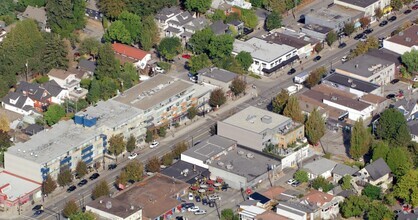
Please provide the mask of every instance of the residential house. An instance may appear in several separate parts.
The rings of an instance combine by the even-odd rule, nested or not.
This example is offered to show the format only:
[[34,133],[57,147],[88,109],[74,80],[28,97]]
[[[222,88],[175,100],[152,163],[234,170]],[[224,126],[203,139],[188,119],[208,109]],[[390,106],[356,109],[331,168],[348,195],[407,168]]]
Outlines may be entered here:
[[395,219],[398,220],[413,220],[418,219],[418,209],[415,209],[411,210],[411,212],[403,211],[396,214]]
[[55,82],[60,87],[64,88],[69,91],[69,95],[72,99],[77,100],[81,98],[85,98],[88,92],[88,90],[80,87],[80,85],[81,79],[77,78],[75,73],[70,72],[65,70],[57,69],[51,69],[49,73],[47,74],[50,80],[49,83]]
[[189,12],[185,11],[180,14],[176,16],[172,19],[168,21],[167,22],[168,26],[165,30],[165,36],[168,37],[173,37],[175,36],[180,37],[180,36],[184,31],[184,26],[193,20],[194,20],[194,18]]
[[236,40],[234,41],[232,54],[235,55],[242,51],[249,52],[253,58],[253,62],[248,70],[260,75],[266,75],[270,74],[299,59],[296,48],[287,45],[281,44],[276,44],[262,39],[256,38],[252,38],[246,41]]
[[30,4],[22,14],[21,13],[20,19],[32,19],[36,21],[41,29],[42,30],[46,32],[50,32],[51,30],[47,25],[47,15],[45,9],[45,7],[39,7],[41,8],[30,6]]
[[405,99],[401,99],[390,105],[391,108],[394,108],[401,112],[404,116],[407,121],[415,120],[418,119],[418,99],[416,98],[409,99],[403,98]]
[[332,176],[332,172],[335,167],[338,163],[335,162],[331,160],[321,157],[320,157],[309,163],[304,165],[302,169],[306,171],[310,180],[316,179],[318,177],[322,177],[326,179],[330,178]]
[[211,5],[211,11],[213,12],[215,10],[220,10],[224,11],[225,15],[227,15],[232,12],[232,8],[233,6],[227,3],[223,0],[212,0]]
[[102,196],[86,204],[86,211],[89,211],[100,217],[104,219],[130,220],[135,220],[139,219],[139,220],[143,219],[142,212],[142,208],[139,206],[135,206],[125,201],[120,200],[106,196]]
[[268,188],[268,189],[261,192],[262,196],[263,195],[272,201],[276,201],[280,200],[280,195],[284,194],[286,190],[286,189],[280,186],[275,186]]
[[383,40],[383,47],[388,50],[392,51],[398,54],[403,55],[405,52],[409,52],[413,50],[418,50],[418,25],[414,25],[410,27],[387,39]]
[[254,220],[256,216],[263,213],[267,211],[265,208],[260,207],[256,204],[260,203],[256,200],[246,200],[237,205],[239,206],[238,211],[239,219],[242,220]]
[[333,29],[337,33],[342,32],[346,23],[355,23],[355,28],[360,27],[361,23],[357,22],[360,18],[364,16],[364,12],[337,5],[332,5],[334,6],[320,8],[316,10],[312,10],[305,15],[305,24],[319,25],[327,27]]
[[361,97],[368,94],[372,94],[380,96],[383,96],[383,87],[379,85],[365,81],[360,80],[356,78],[345,75],[335,73],[327,76],[322,80],[322,84],[324,84],[335,88],[341,91],[346,91],[344,92],[354,94],[358,97]]
[[151,54],[147,52],[137,48],[123,44],[118,43],[114,43],[113,42],[112,47],[116,55],[116,58],[120,60],[122,62],[120,63],[131,62],[136,68],[143,69],[144,69],[149,61],[151,60]]
[[97,63],[96,62],[84,59],[80,59],[77,66],[77,69],[82,72],[81,76],[80,77],[78,73],[77,76],[77,78],[82,79],[92,77],[96,69],[97,65]]
[[221,35],[226,34],[229,30],[229,26],[222,21],[220,20],[214,22],[209,26],[211,30],[212,30],[215,35]]
[[86,13],[85,13],[87,17],[98,20],[101,20],[103,16],[103,14],[102,14],[97,6],[97,1],[95,0],[86,0]]
[[291,118],[262,109],[250,106],[222,121],[218,121],[217,126],[217,134],[221,136],[236,140],[238,144],[245,146],[258,151],[262,151],[268,144],[278,145],[278,148],[286,149],[291,144],[304,138],[304,125],[293,121]]
[[335,196],[316,190],[311,190],[310,192],[301,199],[301,203],[312,207],[316,207],[317,213],[319,213],[319,218],[322,219],[334,219],[338,217],[339,213],[339,203],[343,201],[344,199],[345,198],[339,196]]
[[243,34],[244,30],[244,22],[238,20],[235,20],[228,22],[229,28],[231,28],[235,31],[238,36]]
[[41,112],[45,111],[48,106],[52,103],[60,104],[63,103],[66,98],[68,98],[68,90],[59,86],[53,82],[48,82],[42,85],[35,83],[30,83],[23,81],[21,81],[16,88],[16,92],[28,97],[34,101],[34,107],[37,111]]
[[0,209],[4,210],[8,210],[12,208],[15,209],[20,206],[35,201],[40,201],[42,197],[41,188],[41,182],[33,181],[21,176],[5,171],[0,171],[0,197],[2,198],[0,201]]
[[386,163],[382,158],[377,159],[379,160],[374,161],[370,164],[369,164],[358,172],[355,179],[357,183],[357,181],[365,182],[375,186],[380,185],[383,189],[387,188],[384,185],[390,184],[392,181],[391,171],[389,167]]
[[217,86],[218,87],[228,94],[230,93],[230,88],[233,80],[239,76],[235,73],[222,69],[215,67],[211,67],[209,68],[205,68],[198,71],[198,78],[199,82],[205,83]]
[[276,207],[276,213],[280,215],[288,218],[294,220],[307,220],[319,218],[320,214],[317,211],[316,207],[314,207],[295,201],[282,201],[284,202],[279,202],[279,203]]
[[313,46],[310,41],[307,41],[301,38],[296,37],[289,34],[284,34],[289,32],[288,31],[284,31],[284,33],[280,32],[273,32],[269,34],[265,35],[262,36],[262,39],[266,40],[266,41],[275,43],[276,44],[282,44],[287,45],[293,47],[297,49],[297,55],[301,58],[306,58],[312,55],[313,51]]
[[256,192],[255,192],[248,196],[249,201],[250,200],[258,201],[257,202],[257,206],[267,209],[272,206],[272,200],[260,193]]
[[363,54],[352,59],[348,61],[337,67],[336,67],[335,71],[340,74],[344,75],[364,81],[379,85],[383,85],[387,84],[395,78],[395,63],[386,60],[378,57],[372,56],[365,54]]
[[203,17],[197,17],[199,18],[195,18],[188,23],[183,26],[184,32],[180,35],[184,41],[182,42],[188,42],[192,35],[198,31],[203,29],[209,24],[209,20]]
[[44,130],[44,126],[37,124],[32,124],[30,125],[24,129],[22,131],[26,134],[30,136],[34,135]]
[[176,16],[182,13],[181,9],[178,7],[166,7],[157,12],[155,18],[157,21],[157,23],[162,30],[166,29],[168,26],[168,21],[175,19]]
[[25,115],[29,115],[35,110],[34,107],[34,101],[30,98],[21,93],[15,92],[9,92],[2,100],[2,105],[5,109],[21,114]]
[[231,5],[234,6],[245,9],[251,9],[252,7],[251,3],[245,0],[224,0],[226,3]]
[[375,16],[375,10],[379,8],[383,11],[385,11],[385,8],[390,6],[390,0],[334,0],[334,4],[339,5],[343,7],[349,8],[360,11],[364,12],[364,16],[367,17],[371,18],[372,22],[376,21],[377,19]]
[[356,167],[351,167],[347,165],[343,164],[338,164],[333,168],[332,172],[333,182],[336,183],[337,183],[346,175],[352,176],[353,175],[360,170]]
[[407,122],[408,127],[410,131],[412,141],[417,142],[418,144],[418,120],[415,120]]
[[72,93],[67,89],[62,87],[54,80],[51,80],[47,82],[42,84],[42,86],[51,96],[51,102],[53,103],[60,104],[64,103],[64,101],[70,97]]
[[317,24],[306,24],[301,28],[301,32],[302,32],[308,35],[321,41],[321,42],[325,40],[328,33],[332,31],[333,29],[328,27]]
[[278,214],[271,210],[268,210],[264,212],[255,216],[254,220],[290,220],[289,218],[282,216]]

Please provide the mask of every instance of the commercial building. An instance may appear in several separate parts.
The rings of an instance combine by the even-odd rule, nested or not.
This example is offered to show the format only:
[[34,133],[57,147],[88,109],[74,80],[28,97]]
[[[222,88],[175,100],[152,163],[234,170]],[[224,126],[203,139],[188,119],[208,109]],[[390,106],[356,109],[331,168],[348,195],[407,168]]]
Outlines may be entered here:
[[187,110],[192,106],[199,108],[205,106],[209,99],[211,89],[198,84],[194,84],[165,75],[160,74],[136,85],[120,94],[114,98],[115,101],[134,107],[144,112],[144,121],[146,127],[150,127],[164,125],[171,125],[187,119]]
[[0,174],[0,211],[6,211],[11,207],[20,205],[33,200],[38,200],[42,197],[41,192],[41,183],[33,181],[6,171],[2,171]]
[[287,45],[281,44],[276,44],[262,39],[256,38],[252,38],[246,41],[236,40],[234,41],[232,54],[235,55],[242,51],[249,52],[253,58],[253,62],[249,69],[251,71],[257,74],[262,75],[270,74],[286,65],[291,63],[298,59],[297,53],[297,49],[293,47]]
[[[338,33],[342,31],[346,23],[356,23],[357,20],[364,16],[364,12],[348,8],[345,8],[338,5],[333,5],[332,7],[322,8],[315,10],[311,11],[305,15],[305,24],[321,25],[332,29],[333,30]],[[356,24],[359,28],[360,23]]]
[[261,38],[269,42],[272,42],[278,44],[282,44],[287,45],[293,47],[297,49],[297,55],[301,58],[306,58],[310,56],[313,52],[313,44],[309,41],[304,39],[304,37],[298,38],[300,37],[294,36],[298,33],[291,34],[290,31],[284,31],[282,32],[275,32],[265,35],[264,34]]
[[235,73],[222,69],[216,67],[213,67],[209,68],[205,68],[198,71],[198,80],[203,83],[207,83],[213,85],[214,85],[220,88],[225,92],[231,91],[230,90],[230,89],[232,82],[238,75]]
[[383,88],[379,85],[365,81],[352,77],[345,75],[335,73],[329,75],[322,80],[322,84],[329,85],[327,86],[333,87],[341,91],[343,91],[349,94],[354,94],[358,97],[361,97],[368,94],[372,94],[380,96],[383,96]]
[[100,217],[102,219],[125,220],[142,220],[142,208],[137,206],[132,205],[124,201],[119,200],[105,196],[96,199],[92,201],[86,205],[86,211],[89,211]]
[[23,143],[18,143],[11,147],[4,153],[5,161],[5,170],[20,176],[22,176],[37,182],[42,182],[48,174],[56,178],[61,168],[65,166],[71,169],[75,168],[77,162],[81,160],[89,164],[96,160],[100,161],[104,160],[104,152],[106,152],[107,142],[111,135],[122,133],[127,136],[131,134],[141,137],[145,135],[145,129],[140,125],[143,120],[141,110],[110,100],[109,101],[97,103],[97,106],[87,108],[86,112],[80,112],[76,114],[73,121],[61,121],[50,128],[42,131],[32,136],[31,139]]
[[402,55],[406,52],[409,52],[413,50],[418,50],[418,25],[414,25],[400,32],[396,35],[384,40],[383,41],[383,47],[398,54]]
[[333,30],[333,29],[322,25],[314,24],[306,24],[301,28],[301,32],[302,32],[308,35],[321,41],[324,41],[326,38],[327,34]]
[[173,178],[180,180],[189,184],[195,184],[199,178],[200,179],[201,179],[205,177],[210,179],[210,173],[208,169],[191,163],[189,163],[183,160],[178,161],[172,165],[162,170],[161,171],[160,173]]
[[337,73],[344,75],[364,81],[379,85],[384,85],[388,83],[395,78],[395,63],[389,61],[378,57],[367,55],[369,54],[364,54],[348,61],[339,66],[335,69]]
[[291,144],[299,140],[304,138],[304,125],[293,121],[292,119],[269,111],[250,106],[231,116],[223,121],[218,121],[217,126],[217,134],[221,136],[236,140],[239,145],[242,145],[261,152],[268,144],[278,145],[279,148],[287,148],[289,144]]
[[375,16],[375,12],[378,8],[385,12],[385,7],[390,7],[390,0],[334,0],[334,4],[364,12],[364,16],[367,17],[371,18],[372,22],[373,22],[377,19]]

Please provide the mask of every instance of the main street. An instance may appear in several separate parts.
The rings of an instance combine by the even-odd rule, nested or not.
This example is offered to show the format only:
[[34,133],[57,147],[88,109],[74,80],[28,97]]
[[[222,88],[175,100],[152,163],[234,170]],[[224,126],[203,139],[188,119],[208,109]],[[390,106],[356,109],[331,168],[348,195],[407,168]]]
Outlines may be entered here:
[[[29,210],[20,215],[18,219],[60,219],[60,213],[65,203],[70,200],[75,200],[79,204],[83,206],[91,201],[91,192],[97,182],[106,179],[114,194],[117,190],[113,186],[115,179],[123,167],[127,164],[128,160],[124,159],[120,159],[117,169],[111,170],[107,170],[100,172],[100,176],[98,179],[91,181],[86,185],[82,187],[78,187],[75,191],[68,193],[63,188],[58,188],[56,193],[45,199],[44,205],[45,209],[45,213],[36,218],[32,217],[33,212]],[[218,111],[209,113],[205,118],[199,119],[201,124],[197,129],[183,128],[188,131],[181,135],[176,133],[174,137],[170,137],[170,141],[164,140],[160,141],[160,146],[155,149],[146,149],[142,151],[136,159],[144,163],[150,158],[156,156],[160,157],[171,150],[175,144],[181,141],[195,142],[210,136],[210,128],[215,124],[217,120],[222,120],[230,115],[232,111],[226,111],[220,114]],[[257,88],[257,96],[241,104],[231,103],[237,111],[251,105],[264,108],[269,104],[271,100],[280,90],[293,84],[292,79],[296,74],[302,72],[301,66],[295,66],[297,73],[291,76],[286,74],[288,69],[281,70],[280,72],[272,75],[269,80],[256,80],[247,76],[247,82],[254,84]],[[347,55],[351,49],[355,48],[356,41],[350,37],[342,39],[347,43],[347,47],[342,49],[334,48],[332,50],[326,49],[319,54],[323,57],[320,61],[316,62],[306,60],[303,64],[303,71],[311,71],[317,67],[324,66],[327,68],[340,64],[341,57]],[[369,35],[378,37],[389,36],[391,32],[408,20],[412,20],[416,19],[416,14],[412,13],[407,15],[399,14],[397,20],[384,27],[378,27],[378,24],[373,24],[374,32]]]

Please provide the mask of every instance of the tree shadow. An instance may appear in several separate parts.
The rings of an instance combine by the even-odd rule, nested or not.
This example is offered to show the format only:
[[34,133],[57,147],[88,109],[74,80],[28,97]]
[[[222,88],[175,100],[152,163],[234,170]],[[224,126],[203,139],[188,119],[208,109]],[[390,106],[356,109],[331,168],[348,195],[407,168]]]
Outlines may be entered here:
[[343,143],[345,150],[346,156],[350,158],[351,157],[350,152],[350,145],[351,131],[343,129],[342,132]]

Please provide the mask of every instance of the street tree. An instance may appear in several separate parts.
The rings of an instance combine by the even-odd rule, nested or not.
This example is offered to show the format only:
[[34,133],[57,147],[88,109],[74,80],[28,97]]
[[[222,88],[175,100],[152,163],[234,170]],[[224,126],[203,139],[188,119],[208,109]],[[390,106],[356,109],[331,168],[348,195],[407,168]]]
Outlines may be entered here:
[[95,103],[99,101],[100,99],[101,94],[100,81],[96,79],[93,79],[91,82],[87,96],[87,99],[89,103]]
[[126,6],[126,1],[124,0],[102,0],[98,2],[98,6],[101,12],[102,12],[106,15],[105,16],[111,19],[115,19],[125,10]]
[[67,46],[63,40],[61,39],[59,35],[55,34],[45,34],[45,43],[46,43],[42,59],[43,61],[44,67],[43,72],[49,72],[52,68],[58,69],[62,69],[66,70],[68,68],[69,62],[67,55],[68,55]]
[[310,114],[305,124],[305,133],[309,142],[314,145],[318,143],[320,139],[324,136],[325,132],[325,124],[324,120],[318,111],[316,107]]
[[64,187],[71,183],[73,179],[73,176],[68,166],[65,166],[61,168],[59,173],[57,177],[57,181],[59,186]]
[[167,38],[163,38],[157,48],[158,51],[161,57],[162,56],[164,59],[169,60],[173,60],[175,56],[176,56],[181,52],[182,48],[181,43],[179,38],[175,37],[165,37]]
[[390,150],[388,143],[385,141],[379,140],[381,141],[375,141],[372,145],[372,160],[375,161],[379,159],[380,158],[384,159],[386,161],[387,156]]
[[379,18],[383,17],[384,14],[381,8],[379,7],[378,6],[375,10],[375,15],[377,19],[381,19]]
[[326,35],[326,39],[325,39],[327,43],[327,45],[331,47],[335,41],[336,42],[338,39],[338,37],[335,31],[331,30],[333,31],[331,31]]
[[146,170],[149,172],[155,173],[156,172],[160,172],[160,162],[158,158],[156,157],[151,157],[147,162],[146,166]]
[[162,156],[161,160],[161,164],[165,166],[169,166],[172,165],[173,161],[173,154],[170,152]]
[[304,115],[302,113],[298,100],[296,96],[290,96],[285,107],[283,111],[283,115],[284,115],[291,118],[292,120],[296,122],[303,123],[305,119]]
[[388,141],[391,144],[397,144],[397,143],[396,139],[399,134],[398,130],[399,131],[401,127],[406,125],[406,121],[402,113],[396,109],[392,108],[388,108],[390,109],[387,109],[382,113],[376,128],[376,134],[378,138]]
[[42,194],[44,195],[48,195],[52,193],[57,187],[57,185],[56,181],[52,179],[52,177],[48,174],[45,180],[43,181],[42,186]]
[[342,179],[341,180],[341,187],[343,190],[347,190],[351,188],[351,181],[352,177],[349,175],[344,175]]
[[102,180],[97,184],[96,184],[92,191],[92,193],[91,195],[93,200],[94,200],[102,196],[106,196],[109,195],[110,191],[108,184],[106,180]]
[[282,89],[278,95],[274,98],[273,97],[272,104],[272,111],[276,113],[281,114],[283,111],[288,101],[289,97],[288,91],[286,89]]
[[369,151],[371,143],[372,138],[370,133],[364,125],[362,118],[360,118],[355,122],[351,132],[350,145],[350,153],[351,157],[357,160],[359,159],[363,156]]
[[124,170],[126,173],[128,180],[139,181],[141,181],[143,177],[144,169],[143,164],[137,160],[133,160],[129,162],[124,169]]
[[381,199],[382,193],[382,191],[380,187],[369,184],[367,185],[366,185],[362,191],[362,195],[364,195],[373,200]]
[[298,181],[299,182],[303,183],[304,182],[308,182],[309,180],[308,173],[306,171],[302,170],[297,170],[299,171],[296,171],[294,175],[294,179]]
[[120,64],[118,60],[116,58],[114,52],[110,43],[106,43],[99,48],[97,62],[97,67],[95,73],[95,77],[100,80],[105,79],[103,78],[108,77],[112,79],[116,79],[119,75],[120,69]]
[[282,26],[282,17],[281,13],[277,12],[278,11],[273,11],[267,16],[265,25],[267,29],[268,30],[270,31],[274,29],[279,28]]
[[172,151],[173,155],[173,156],[175,159],[179,159],[181,154],[182,153],[188,149],[188,145],[187,142],[183,141],[178,143],[177,143]]
[[195,56],[192,56],[187,65],[188,65],[189,68],[191,73],[197,73],[197,71],[201,70],[201,69],[210,67],[213,65],[212,62],[207,55],[203,53]]
[[71,218],[69,217],[75,214],[80,211],[78,206],[76,202],[73,200],[69,200],[69,201],[65,203],[64,209],[62,211],[63,216],[66,218]]
[[226,101],[226,97],[224,91],[222,89],[218,88],[218,89],[213,90],[210,95],[209,103],[212,107],[216,107],[217,108],[224,104]]
[[221,59],[230,55],[233,49],[233,45],[234,39],[231,35],[227,34],[222,34],[224,35],[214,36],[212,37],[207,48],[209,52],[209,57],[213,59]]
[[206,29],[203,29],[194,33],[190,39],[188,43],[188,44],[195,55],[196,54],[200,54],[204,53],[208,54],[208,46],[211,40],[214,35],[213,31],[209,28],[204,28]]
[[0,113],[0,131],[7,132],[11,131],[10,130],[10,123],[8,119],[4,113]]
[[0,164],[4,164],[4,152],[6,152],[9,147],[10,147],[12,143],[11,141],[11,137],[9,136],[7,132],[0,130]]
[[85,176],[88,172],[87,165],[84,161],[80,160],[80,162],[79,160],[76,166],[76,173],[79,178],[81,178]]
[[167,133],[166,129],[167,130],[165,126],[161,126],[158,130],[158,135],[161,137],[165,137]]
[[349,36],[355,31],[355,27],[353,22],[348,22],[350,23],[345,23],[343,30],[346,35]]
[[98,40],[92,37],[87,37],[81,41],[79,48],[79,52],[81,55],[85,55],[84,54],[93,56],[95,59],[97,56],[99,51],[100,43]]
[[403,3],[402,0],[391,0],[390,2],[390,6],[394,9],[392,10],[398,11],[403,7]]
[[191,120],[193,120],[196,116],[198,112],[196,107],[195,106],[191,106],[188,110],[187,117]]
[[411,159],[410,153],[406,147],[393,147],[395,148],[391,148],[387,155],[386,162],[392,172],[396,177],[400,177],[404,175],[408,170],[412,168],[413,165]]
[[418,50],[414,49],[412,51],[406,52],[402,55],[401,56],[402,63],[405,64],[409,72],[414,72],[418,71]]
[[118,134],[116,135],[112,135],[110,139],[109,140],[109,147],[108,149],[111,154],[115,156],[117,162],[117,157],[123,152],[125,151],[126,147],[126,142],[124,141],[124,137],[122,134]]
[[133,152],[135,150],[136,146],[136,140],[135,136],[131,134],[126,144],[126,150],[129,152]]
[[318,84],[326,73],[327,71],[327,69],[323,66],[322,66],[313,70],[308,77],[305,82],[305,85],[309,88],[311,88]]
[[393,211],[389,209],[386,205],[383,204],[379,201],[373,201],[370,205],[367,211],[367,219],[373,220],[371,219],[388,220],[395,219],[393,218],[394,216]]
[[119,188],[119,185],[125,186],[127,183],[129,179],[128,180],[128,175],[126,171],[127,170],[121,170],[120,174],[118,175],[116,179],[116,183],[118,186]]
[[361,25],[362,28],[364,29],[368,27],[371,21],[369,17],[363,17],[359,19],[359,21]]
[[124,25],[125,28],[128,32],[132,42],[136,43],[139,42],[140,36],[141,31],[142,31],[140,27],[142,26],[141,22],[141,18],[137,15],[126,11],[123,11],[118,17],[118,21],[121,21]]
[[241,51],[236,55],[235,59],[241,64],[242,68],[246,71],[248,71],[249,67],[252,65],[253,61],[253,59],[250,53],[245,51]]
[[186,9],[189,11],[191,11],[195,12],[199,15],[200,14],[202,14],[209,10],[210,7],[212,2],[211,0],[185,0],[184,4]]
[[61,118],[65,116],[65,109],[61,105],[55,104],[53,104],[49,106],[47,110],[44,114],[44,118],[47,124],[50,126],[57,123]]
[[343,203],[341,203],[340,208],[341,213],[344,218],[356,217],[360,217],[363,216],[364,212],[368,209],[369,201],[368,197],[364,196],[352,195],[345,199]]
[[317,43],[314,47],[314,51],[317,53],[319,53],[323,50],[323,46],[322,43]]
[[125,44],[130,44],[133,42],[130,33],[126,28],[123,22],[118,20],[114,22],[113,22],[109,28],[106,31],[103,37],[104,38],[106,42],[112,42],[116,41]]
[[245,93],[246,88],[247,84],[245,80],[244,80],[240,77],[235,77],[231,83],[230,88],[232,92],[233,92],[235,96],[237,96],[243,93]]
[[140,30],[141,30],[139,37],[139,42],[143,50],[148,51],[155,45],[158,43],[159,39],[159,29],[157,25],[153,16],[144,16],[146,17],[142,17]]
[[397,197],[402,199],[406,202],[404,203],[411,204],[415,208],[418,204],[418,170],[416,169],[410,169],[404,175],[399,178],[394,187],[394,192],[396,196]]
[[145,142],[148,143],[152,142],[154,139],[153,134],[151,130],[147,129],[146,134]]

